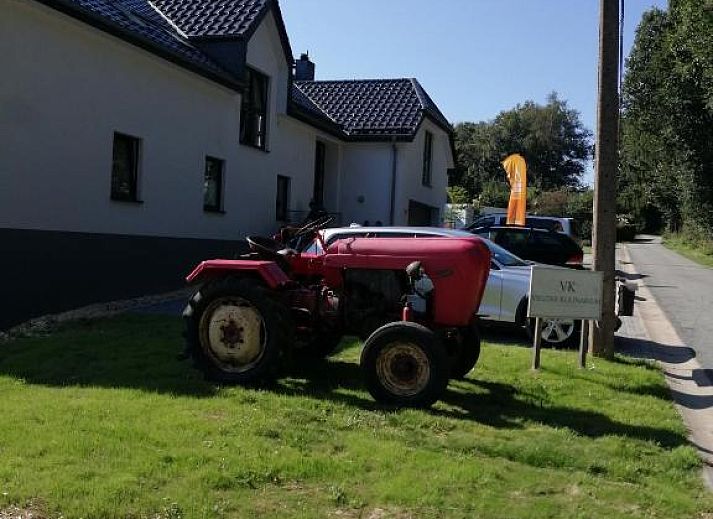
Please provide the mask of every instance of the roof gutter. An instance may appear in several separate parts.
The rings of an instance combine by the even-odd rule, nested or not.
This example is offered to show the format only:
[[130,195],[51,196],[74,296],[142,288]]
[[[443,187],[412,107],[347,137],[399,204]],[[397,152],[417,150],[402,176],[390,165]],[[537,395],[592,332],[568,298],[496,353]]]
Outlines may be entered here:
[[390,225],[393,226],[395,225],[395,214],[396,192],[396,181],[398,161],[398,148],[396,142],[396,138],[392,138],[392,165],[391,180],[390,203]]

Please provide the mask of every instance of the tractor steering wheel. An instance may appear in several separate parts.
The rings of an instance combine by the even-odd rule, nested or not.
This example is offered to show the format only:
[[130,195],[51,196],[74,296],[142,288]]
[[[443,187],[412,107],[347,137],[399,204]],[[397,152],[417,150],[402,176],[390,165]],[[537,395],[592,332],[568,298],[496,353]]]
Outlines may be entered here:
[[313,232],[323,228],[330,224],[334,220],[334,216],[330,215],[325,215],[318,218],[307,223],[295,231],[295,232],[292,238],[296,238],[313,233]]
[[276,259],[281,257],[280,251],[286,248],[284,245],[274,239],[262,236],[247,236],[246,239],[251,250],[262,255],[272,259]]

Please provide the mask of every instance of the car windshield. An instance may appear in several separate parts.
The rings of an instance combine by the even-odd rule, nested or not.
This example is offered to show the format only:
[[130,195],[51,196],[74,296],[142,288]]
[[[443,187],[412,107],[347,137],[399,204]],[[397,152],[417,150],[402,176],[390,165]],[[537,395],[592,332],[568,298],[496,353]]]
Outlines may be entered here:
[[527,266],[530,264],[514,255],[502,247],[488,239],[484,240],[491,252],[493,259],[503,266],[508,267],[523,266]]

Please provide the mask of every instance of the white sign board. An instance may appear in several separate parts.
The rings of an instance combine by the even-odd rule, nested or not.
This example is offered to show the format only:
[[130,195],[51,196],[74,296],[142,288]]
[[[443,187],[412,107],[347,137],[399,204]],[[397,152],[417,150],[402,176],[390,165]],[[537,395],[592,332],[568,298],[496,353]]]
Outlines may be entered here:
[[533,266],[530,281],[528,317],[555,318],[585,320],[601,320],[602,308],[602,273],[598,272],[539,266]]

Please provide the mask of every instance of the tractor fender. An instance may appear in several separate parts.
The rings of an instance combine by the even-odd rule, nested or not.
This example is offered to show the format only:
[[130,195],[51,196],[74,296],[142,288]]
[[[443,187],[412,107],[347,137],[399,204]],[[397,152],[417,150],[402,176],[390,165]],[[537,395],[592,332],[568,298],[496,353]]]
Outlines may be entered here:
[[267,287],[273,289],[281,287],[290,282],[290,279],[287,275],[279,266],[276,262],[260,260],[231,260],[215,259],[201,262],[185,279],[189,284],[202,283],[208,280],[227,275],[252,275],[263,281]]

